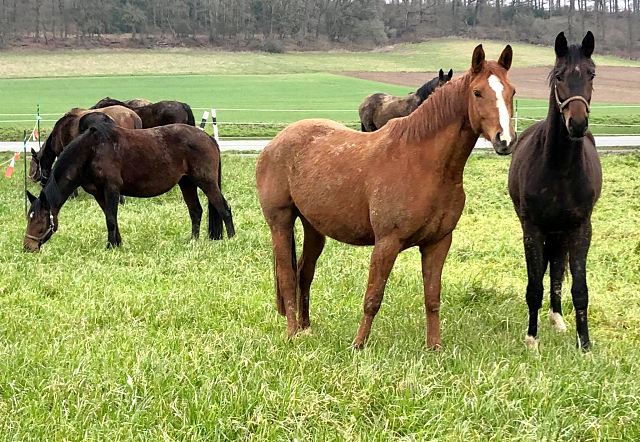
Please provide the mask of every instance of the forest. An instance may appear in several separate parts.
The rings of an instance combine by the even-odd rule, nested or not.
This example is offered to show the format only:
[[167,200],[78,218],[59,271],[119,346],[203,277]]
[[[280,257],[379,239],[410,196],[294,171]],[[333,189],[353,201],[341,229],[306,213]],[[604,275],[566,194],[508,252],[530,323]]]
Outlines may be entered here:
[[448,36],[499,39],[549,45],[558,31],[565,30],[574,41],[589,28],[596,34],[600,50],[631,58],[640,58],[640,0],[327,0],[0,0],[0,45],[5,48],[36,45],[45,48],[125,45],[131,47],[202,46],[219,47],[231,50],[258,50],[272,52],[295,50],[361,49]]

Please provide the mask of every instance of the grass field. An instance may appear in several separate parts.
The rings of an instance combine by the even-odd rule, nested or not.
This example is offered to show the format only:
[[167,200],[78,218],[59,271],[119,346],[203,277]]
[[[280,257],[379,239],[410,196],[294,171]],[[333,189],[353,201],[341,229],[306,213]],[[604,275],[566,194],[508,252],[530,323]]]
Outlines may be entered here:
[[[469,55],[478,43],[482,42],[489,59],[497,59],[507,42],[480,41],[455,38],[445,38],[417,44],[399,45],[388,51],[356,52],[316,52],[279,54],[222,52],[210,50],[171,49],[167,50],[75,50],[43,52],[0,52],[0,78],[66,77],[71,76],[174,75],[228,75],[306,73],[352,70],[367,71],[435,71],[441,68],[452,68],[456,71],[465,70],[469,68]],[[553,58],[553,48],[514,43],[514,65],[521,67],[548,65]],[[601,66],[640,66],[640,62],[605,56],[595,56],[594,61]]]
[[[382,91],[401,96],[411,92],[411,88],[380,83],[325,73],[312,74],[181,76],[14,79],[0,80],[0,121],[8,121],[0,124],[0,140],[21,141],[23,131],[32,129],[35,119],[33,115],[38,104],[43,115],[43,136],[61,115],[73,107],[89,107],[105,96],[120,97],[144,97],[154,101],[165,99],[175,99],[189,103],[194,108],[239,109],[218,111],[221,136],[253,136],[272,137],[283,128],[282,124],[267,126],[261,125],[251,126],[227,124],[234,122],[285,123],[307,118],[320,117],[345,122],[359,122],[357,108],[365,95]],[[616,107],[612,104],[594,104],[591,120],[593,133],[640,133],[640,127],[605,127],[597,124],[615,124],[640,125],[640,107]],[[542,118],[546,115],[547,103],[539,100],[519,99],[519,117]],[[197,122],[203,110],[194,110]],[[527,122],[520,122],[520,131],[527,126]]]
[[256,200],[254,177],[255,157],[223,155],[223,191],[233,207],[238,235],[234,240],[189,242],[189,214],[176,189],[157,199],[129,199],[118,215],[124,246],[107,252],[105,220],[96,203],[85,194],[62,207],[59,230],[38,255],[21,252],[26,223],[23,215],[21,167],[11,180],[0,178],[0,333],[0,440],[177,441],[245,440],[480,441],[630,441],[640,439],[640,198],[640,155],[603,157],[604,189],[593,216],[594,236],[588,262],[592,353],[583,354],[575,349],[573,312],[567,280],[563,294],[569,333],[558,335],[547,322],[548,299],[544,300],[540,354],[528,351],[523,344],[527,318],[524,294],[526,279],[521,230],[505,189],[509,159],[490,155],[473,155],[464,174],[467,202],[443,274],[442,316],[443,352],[431,352],[424,349],[425,322],[418,250],[405,251],[396,263],[367,348],[359,352],[350,348],[361,314],[370,250],[329,242],[320,260],[311,295],[312,334],[285,339],[285,322],[275,311],[269,233]]

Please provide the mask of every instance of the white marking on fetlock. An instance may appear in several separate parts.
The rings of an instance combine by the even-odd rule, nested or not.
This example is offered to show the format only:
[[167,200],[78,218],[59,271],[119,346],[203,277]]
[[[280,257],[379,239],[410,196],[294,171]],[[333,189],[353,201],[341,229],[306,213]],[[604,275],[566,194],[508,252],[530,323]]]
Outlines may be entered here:
[[488,82],[490,87],[494,90],[497,99],[496,103],[499,113],[499,119],[502,130],[502,135],[501,140],[505,141],[507,145],[510,145],[512,141],[510,127],[510,116],[502,93],[504,89],[504,87],[500,80],[494,75],[490,75]]
[[549,317],[550,323],[555,327],[556,331],[563,333],[567,331],[567,328],[562,315],[559,313],[554,312],[550,308]]
[[536,338],[527,334],[525,338],[525,343],[528,348],[534,350],[538,350],[539,346],[539,340]]

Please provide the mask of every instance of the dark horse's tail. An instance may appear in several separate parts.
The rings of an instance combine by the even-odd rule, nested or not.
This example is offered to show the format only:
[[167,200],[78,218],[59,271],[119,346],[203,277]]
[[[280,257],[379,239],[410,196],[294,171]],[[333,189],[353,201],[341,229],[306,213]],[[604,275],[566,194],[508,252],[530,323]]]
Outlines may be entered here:
[[193,126],[195,126],[195,119],[192,110],[188,104],[182,102],[180,103],[187,114],[187,122],[186,124]]
[[[223,237],[223,223],[222,216],[210,201],[208,204],[208,213],[209,219],[208,230],[209,238],[215,240],[221,240]],[[218,190],[221,194],[221,164],[220,151],[217,142],[211,137],[215,144],[218,151]]]
[[[285,316],[286,312],[284,303],[284,299],[282,295],[278,284],[277,273],[276,261],[274,254],[273,260],[274,280],[276,295],[276,300],[277,310],[280,315]],[[291,263],[296,280],[295,283],[296,290],[296,294],[294,297],[294,302],[297,304],[298,293],[297,270],[297,258],[296,253],[295,234],[295,230],[292,229],[291,238]],[[297,309],[297,305],[294,304],[294,309]]]

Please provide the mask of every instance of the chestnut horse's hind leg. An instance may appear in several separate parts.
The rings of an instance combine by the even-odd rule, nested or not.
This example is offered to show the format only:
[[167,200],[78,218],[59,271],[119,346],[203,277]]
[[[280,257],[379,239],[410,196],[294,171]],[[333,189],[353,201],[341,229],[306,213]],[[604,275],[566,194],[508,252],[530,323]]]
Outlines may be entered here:
[[188,177],[183,176],[178,183],[182,192],[186,204],[188,208],[192,224],[192,240],[198,240],[199,236],[202,214],[203,211],[197,194],[197,187]]
[[427,325],[426,342],[427,347],[432,348],[442,348],[440,333],[439,320],[442,269],[452,241],[452,234],[450,233],[434,245],[420,247],[422,262],[422,269],[424,289],[424,295]]
[[297,332],[298,328],[296,317],[296,290],[297,286],[295,265],[293,228],[296,216],[292,210],[288,209],[279,209],[275,215],[268,218],[268,222],[271,230],[273,251],[275,264],[276,290],[278,309],[281,314],[284,313],[287,319],[287,334],[290,338]]
[[371,257],[368,282],[367,288],[364,299],[364,314],[358,331],[353,343],[355,347],[362,348],[369,336],[371,328],[372,322],[381,305],[387,280],[397,257],[402,249],[401,243],[395,238],[383,238],[385,239],[376,240]]
[[309,311],[309,297],[310,287],[313,280],[317,261],[324,248],[325,242],[325,236],[319,232],[309,224],[307,220],[301,217],[301,221],[304,229],[304,241],[302,254],[298,264],[298,279],[300,291],[300,297],[298,306],[299,312],[298,319],[300,328],[305,329],[310,326]]
[[564,333],[567,329],[562,316],[561,297],[562,284],[566,268],[568,255],[568,246],[567,235],[562,233],[555,233],[553,234],[548,234],[545,243],[545,252],[550,268],[550,283],[551,287],[550,294],[550,305],[549,320],[556,330]]
[[573,281],[571,289],[574,307],[576,314],[577,345],[587,352],[591,347],[588,330],[587,318],[588,300],[588,293],[586,277],[586,261],[592,234],[591,222],[588,219],[584,224],[577,229],[571,232],[570,236],[569,263]]

